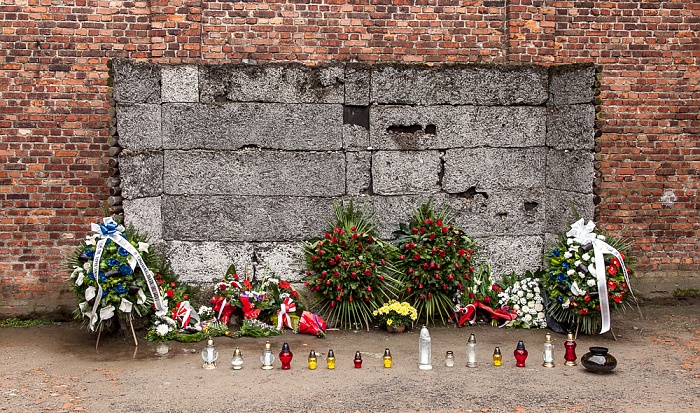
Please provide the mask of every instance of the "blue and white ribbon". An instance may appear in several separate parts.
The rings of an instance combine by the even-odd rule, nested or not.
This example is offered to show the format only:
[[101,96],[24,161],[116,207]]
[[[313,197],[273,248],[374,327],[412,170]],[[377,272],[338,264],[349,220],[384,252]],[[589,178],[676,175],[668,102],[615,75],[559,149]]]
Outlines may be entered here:
[[[104,217],[103,224],[97,223],[92,223],[91,228],[95,236],[100,238],[96,244],[92,267],[93,274],[98,287],[97,292],[90,317],[90,329],[94,331],[94,327],[98,320],[98,314],[97,310],[101,301],[103,291],[99,281],[100,265],[100,260],[107,240],[111,240],[124,249],[133,257],[143,273],[153,300],[156,310],[161,311],[165,308],[160,295],[157,284],[151,272],[147,267],[140,254],[122,235],[125,229],[122,225],[117,224],[111,217]],[[113,311],[100,311],[99,316],[103,319],[107,319],[113,317]]]
[[600,335],[610,330],[610,316],[609,301],[607,287],[606,267],[604,261],[604,254],[611,254],[615,256],[620,263],[622,271],[630,293],[636,303],[636,298],[633,293],[628,273],[621,254],[616,249],[597,237],[593,231],[596,225],[590,220],[586,225],[583,218],[571,225],[571,229],[566,233],[567,237],[582,245],[592,244],[594,255],[595,268],[588,267],[589,271],[592,275],[596,276],[600,303],[600,307],[602,323]]

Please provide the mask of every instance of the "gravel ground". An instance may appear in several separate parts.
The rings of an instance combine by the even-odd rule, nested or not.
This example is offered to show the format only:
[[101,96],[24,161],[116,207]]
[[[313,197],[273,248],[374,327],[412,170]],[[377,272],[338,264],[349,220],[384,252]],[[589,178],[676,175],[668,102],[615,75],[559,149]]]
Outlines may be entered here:
[[[298,412],[374,412],[378,411],[503,412],[700,412],[700,302],[687,302],[679,306],[643,306],[645,320],[641,320],[634,310],[612,316],[617,342],[610,333],[600,336],[578,336],[577,351],[579,358],[592,345],[607,346],[618,361],[618,368],[611,375],[595,375],[578,367],[563,367],[563,344],[566,337],[554,333],[557,365],[553,370],[542,367],[542,346],[546,330],[510,330],[481,325],[462,328],[432,327],[433,371],[420,371],[417,367],[418,330],[393,335],[381,330],[329,332],[325,340],[289,332],[270,339],[276,354],[287,341],[294,353],[291,371],[280,370],[277,360],[273,370],[261,371],[259,359],[265,339],[215,339],[221,355],[218,369],[203,370],[200,353],[204,343],[187,344],[170,343],[168,356],[157,356],[156,345],[141,340],[137,348],[130,337],[102,338],[99,350],[95,349],[95,336],[71,323],[54,326],[0,329],[0,411],[21,412]],[[479,368],[465,368],[466,340],[471,332],[477,336]],[[518,340],[524,340],[529,353],[526,368],[517,368],[512,353]],[[241,347],[245,363],[242,371],[233,371],[229,363],[235,347]],[[309,370],[305,360],[311,348],[324,354],[317,370]],[[323,358],[330,347],[338,357],[335,371],[324,368]],[[495,346],[500,346],[504,356],[503,367],[492,367],[491,355]],[[381,357],[385,348],[390,348],[395,362],[391,370],[382,367]],[[446,350],[454,351],[457,359],[455,368],[445,368],[443,360]],[[355,351],[363,352],[363,368],[355,370],[352,361]]]

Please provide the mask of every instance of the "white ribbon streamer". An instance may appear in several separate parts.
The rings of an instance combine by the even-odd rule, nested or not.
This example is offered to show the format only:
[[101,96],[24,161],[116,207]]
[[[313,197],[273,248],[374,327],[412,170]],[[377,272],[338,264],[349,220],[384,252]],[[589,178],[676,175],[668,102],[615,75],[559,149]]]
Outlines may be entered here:
[[102,298],[102,288],[99,281],[100,269],[99,264],[107,240],[111,240],[121,247],[125,249],[130,255],[136,259],[136,262],[141,269],[150,291],[156,310],[163,310],[164,306],[159,293],[157,284],[151,272],[147,267],[139,252],[121,235],[125,229],[122,225],[118,225],[110,216],[103,219],[104,225],[95,223],[91,224],[91,228],[95,236],[99,236],[99,241],[97,241],[93,260],[92,270],[95,281],[98,287],[97,294],[90,318],[90,328],[93,332],[98,319],[97,309]]
[[291,319],[288,313],[296,311],[296,305],[290,297],[286,297],[280,306],[280,310],[278,312],[278,317],[277,330],[282,330],[284,324],[293,329]]
[[[615,256],[620,263],[622,271],[630,293],[636,303],[636,298],[633,293],[628,274],[624,261],[619,251],[602,240],[598,239],[594,232],[595,224],[590,220],[586,225],[583,218],[571,225],[571,229],[566,233],[567,237],[571,238],[582,245],[592,244],[594,253],[595,273],[591,273],[596,277],[600,303],[601,319],[602,322],[600,335],[610,330],[610,316],[609,301],[607,287],[606,269],[604,261],[604,254],[611,254]],[[589,273],[591,269],[589,265]]]
[[176,311],[175,319],[180,320],[180,328],[185,328],[190,323],[190,319],[193,318],[196,322],[200,322],[200,318],[198,313],[194,311],[189,302],[190,301],[183,301],[178,304]]

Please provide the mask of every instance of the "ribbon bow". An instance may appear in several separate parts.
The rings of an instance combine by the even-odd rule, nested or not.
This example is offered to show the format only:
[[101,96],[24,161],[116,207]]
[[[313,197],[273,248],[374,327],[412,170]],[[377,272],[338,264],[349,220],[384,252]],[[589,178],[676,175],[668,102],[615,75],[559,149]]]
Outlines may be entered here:
[[212,304],[214,312],[217,312],[217,319],[223,323],[228,324],[230,317],[234,312],[235,308],[229,304],[225,296],[220,297],[215,297],[211,299]]
[[278,317],[277,330],[282,330],[283,324],[289,328],[293,330],[291,319],[288,313],[295,312],[296,310],[296,305],[290,297],[286,297],[281,304],[280,309],[277,313]]
[[[111,217],[104,217],[102,223],[93,223],[90,225],[95,237],[100,240],[96,243],[92,266],[94,277],[98,287],[97,294],[90,317],[90,329],[94,331],[94,327],[98,320],[98,314],[97,310],[100,304],[103,291],[99,281],[99,266],[102,253],[108,240],[111,240],[124,249],[134,258],[141,269],[148,285],[156,310],[161,311],[165,308],[158,289],[158,286],[151,272],[147,267],[140,254],[129,242],[123,235],[125,228],[121,225],[117,224]],[[110,317],[102,317],[103,313],[100,311],[99,316],[102,320],[112,318],[108,311],[103,314]]]
[[[571,225],[571,229],[566,233],[567,237],[582,245],[592,244],[594,255],[595,268],[588,266],[589,272],[596,277],[600,303],[601,319],[602,321],[600,335],[610,330],[610,314],[607,284],[607,278],[605,269],[604,254],[611,254],[615,256],[620,263],[622,271],[630,292],[635,302],[637,301],[632,291],[628,273],[621,254],[616,249],[597,237],[593,231],[596,226],[590,219],[586,225],[583,218]],[[572,290],[575,295],[577,293]]]
[[238,297],[243,307],[242,309],[244,314],[244,318],[249,319],[257,319],[259,315],[261,310],[255,308],[250,302],[250,298],[247,296],[242,294]]
[[200,319],[198,313],[194,311],[189,302],[190,301],[181,301],[172,311],[173,319],[180,321],[180,328],[184,328],[188,326],[192,317],[199,323]]

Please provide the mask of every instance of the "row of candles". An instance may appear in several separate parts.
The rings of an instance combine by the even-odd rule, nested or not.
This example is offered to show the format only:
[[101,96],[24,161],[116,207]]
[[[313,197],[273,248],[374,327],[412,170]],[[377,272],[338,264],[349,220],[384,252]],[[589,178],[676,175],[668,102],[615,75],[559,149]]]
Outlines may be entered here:
[[[432,370],[431,338],[427,328],[422,326],[419,337],[419,370]],[[554,348],[551,333],[546,333],[542,354],[543,366],[548,368],[555,367]],[[202,353],[205,369],[215,369],[219,354],[210,338]],[[565,349],[565,366],[576,366],[576,344],[572,333],[569,333],[564,345]],[[478,366],[477,357],[477,345],[475,335],[471,334],[467,342],[467,367],[474,368]],[[282,370],[290,370],[293,354],[289,346],[285,341],[278,356]],[[271,345],[268,340],[260,359],[263,370],[272,370],[275,357],[272,352]],[[514,353],[517,367],[524,367],[528,354],[523,341],[519,340]],[[231,363],[234,370],[240,370],[244,364],[240,349],[236,347]],[[320,354],[312,349],[307,359],[309,370],[316,370]],[[326,364],[328,369],[335,369],[336,360],[334,352],[331,348],[327,353]],[[493,366],[501,366],[503,362],[502,354],[499,347],[495,347],[493,355]],[[382,358],[384,367],[391,368],[393,359],[390,351],[387,347]],[[455,359],[453,351],[446,351],[445,365],[452,368],[455,364]],[[362,364],[361,352],[357,350],[353,362],[355,368],[361,368]]]

